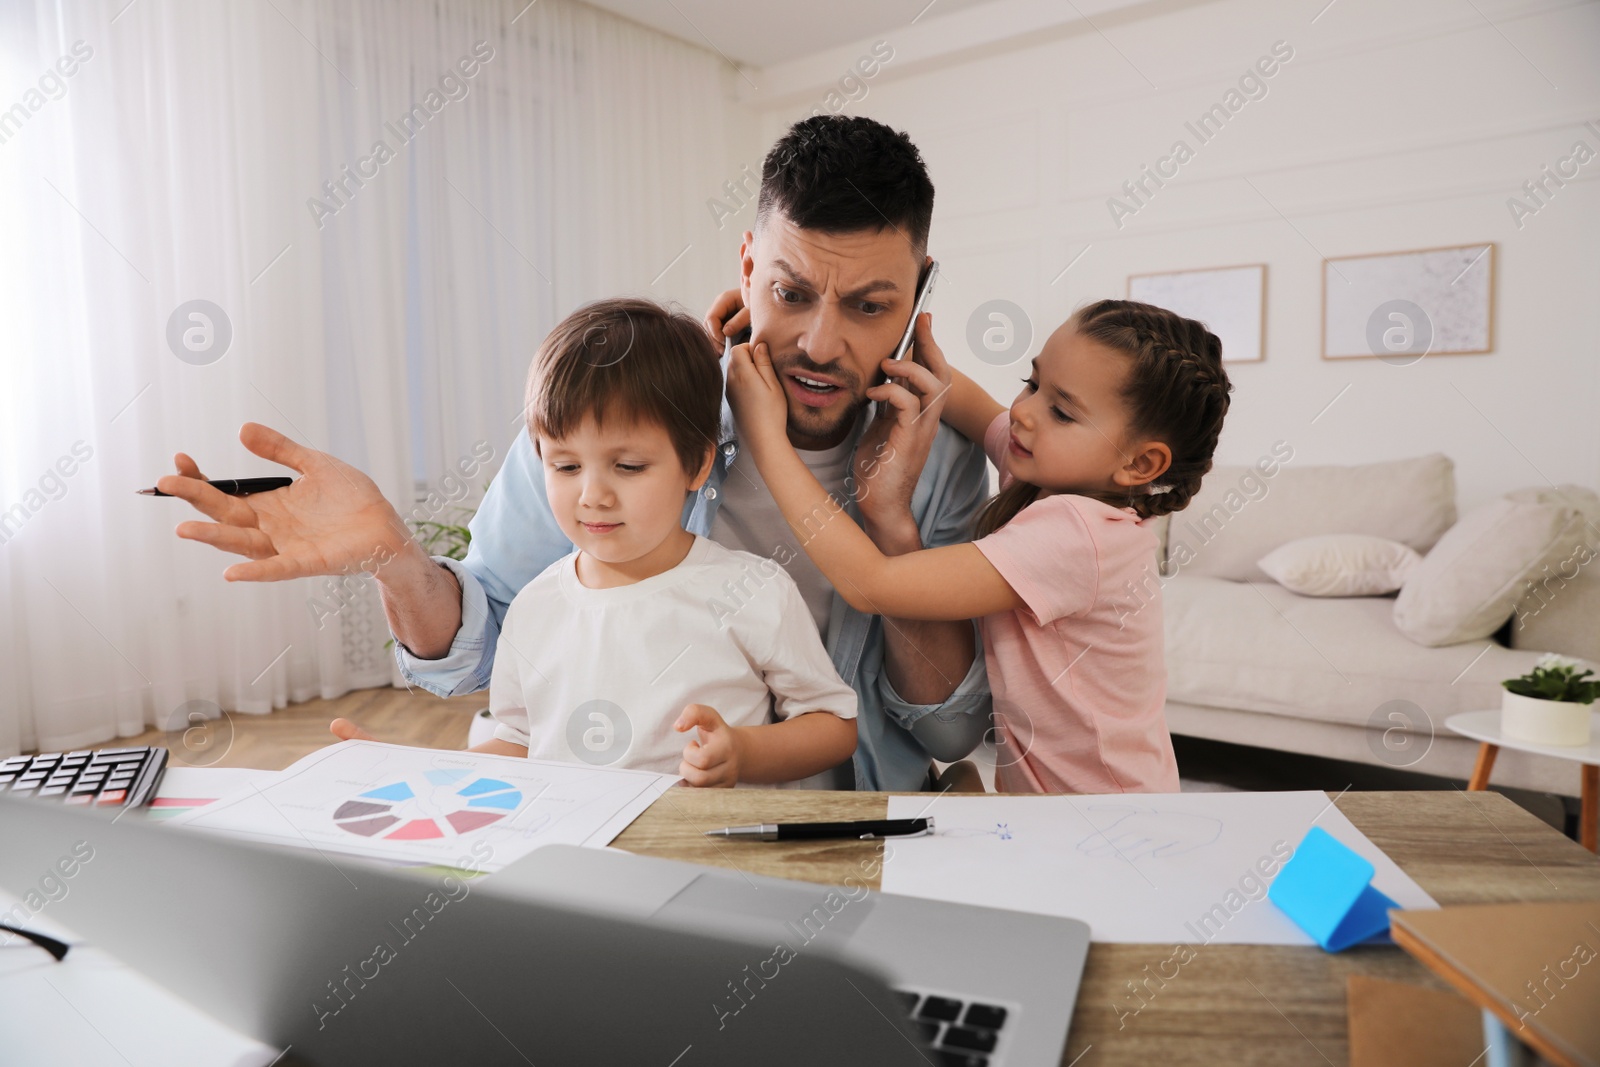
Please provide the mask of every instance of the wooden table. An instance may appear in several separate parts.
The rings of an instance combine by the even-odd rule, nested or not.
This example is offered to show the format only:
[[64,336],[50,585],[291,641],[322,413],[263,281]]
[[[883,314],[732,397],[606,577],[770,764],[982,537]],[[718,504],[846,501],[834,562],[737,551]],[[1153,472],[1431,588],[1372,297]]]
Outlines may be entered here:
[[[1172,954],[1170,945],[1095,944],[1091,950],[1063,1064],[1165,1066],[1232,1064],[1343,1064],[1347,1062],[1346,983],[1350,975],[1362,974],[1447,989],[1417,962],[1396,947],[1360,947],[1332,956],[1314,947],[1203,945],[1135,1016],[1124,1013],[1131,1000],[1126,983],[1142,979]],[[1600,859],[1496,793],[1452,792],[1345,793],[1334,799],[1345,815],[1441,904],[1600,899]],[[839,882],[881,853],[881,843],[849,841],[779,843],[717,842],[700,835],[702,830],[764,821],[884,818],[888,793],[679,789],[670,790],[614,841],[616,847],[643,854],[821,883]]]
[[1480,741],[1480,749],[1467,789],[1486,790],[1500,748],[1509,748],[1550,758],[1566,760],[1580,764],[1580,811],[1579,842],[1593,853],[1600,844],[1600,712],[1591,712],[1593,724],[1591,744],[1584,746],[1551,746],[1505,737],[1500,730],[1500,709],[1459,713],[1446,720],[1446,726],[1454,732]]

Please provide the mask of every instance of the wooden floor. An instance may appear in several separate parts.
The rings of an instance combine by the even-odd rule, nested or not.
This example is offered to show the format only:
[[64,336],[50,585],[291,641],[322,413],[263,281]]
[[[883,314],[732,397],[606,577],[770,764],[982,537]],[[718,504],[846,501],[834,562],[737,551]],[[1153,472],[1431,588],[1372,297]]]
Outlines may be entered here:
[[328,731],[328,723],[339,716],[352,720],[382,741],[445,749],[465,748],[471,716],[489,703],[487,691],[445,699],[424,691],[386,688],[353,691],[340,698],[294,704],[265,715],[226,713],[222,718],[185,731],[149,731],[138,736],[105,742],[95,748],[159,745],[169,748],[174,765],[282,769],[309,753],[337,741]]

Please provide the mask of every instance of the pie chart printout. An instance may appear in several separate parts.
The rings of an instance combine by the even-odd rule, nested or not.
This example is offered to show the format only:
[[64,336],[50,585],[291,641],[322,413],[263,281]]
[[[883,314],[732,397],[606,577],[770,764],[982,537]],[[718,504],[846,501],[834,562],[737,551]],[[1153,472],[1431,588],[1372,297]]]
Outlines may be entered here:
[[318,749],[259,785],[241,784],[216,800],[163,821],[170,827],[191,826],[267,843],[363,857],[390,864],[453,867],[486,874],[498,871],[538,848],[552,844],[602,848],[681,779],[676,776],[578,763],[423,749],[352,739]]
[[333,823],[343,831],[361,836],[394,840],[418,840],[461,837],[512,815],[522,803],[523,793],[512,784],[465,769],[437,769],[375,787],[341,803],[332,814]]

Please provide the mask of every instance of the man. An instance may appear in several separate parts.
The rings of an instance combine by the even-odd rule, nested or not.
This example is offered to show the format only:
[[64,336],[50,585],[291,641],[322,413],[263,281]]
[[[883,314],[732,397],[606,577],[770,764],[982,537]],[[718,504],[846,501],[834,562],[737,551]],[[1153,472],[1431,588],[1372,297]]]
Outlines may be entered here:
[[[925,326],[919,328],[912,385],[874,384],[910,317],[930,226],[934,191],[917,150],[907,137],[866,118],[821,115],[796,123],[766,158],[754,229],[742,238],[739,301],[725,297],[713,311],[713,321],[743,302],[729,329],[748,324],[754,339],[766,342],[789,398],[789,437],[821,480],[887,554],[965,540],[989,485],[983,452],[938,421],[949,370]],[[395,510],[359,470],[249,423],[240,438],[254,452],[304,474],[291,488],[244,498],[226,497],[204,484],[192,459],[178,456],[179,475],[162,478],[160,489],[188,500],[219,523],[184,523],[178,534],[253,558],[226,571],[229,580],[266,580],[367,570],[377,578],[405,677],[442,697],[472,692],[488,685],[501,619],[520,588],[572,549],[549,513],[539,459],[521,431],[472,522],[472,545],[465,562],[424,556]],[[930,759],[956,761],[973,750],[989,726],[990,696],[974,623],[881,619],[850,609],[805,555],[736,439],[726,402],[712,475],[685,507],[685,528],[726,545],[776,560],[796,580],[838,672],[857,691],[859,738],[854,762],[809,782],[820,787],[916,791],[930,781]]]

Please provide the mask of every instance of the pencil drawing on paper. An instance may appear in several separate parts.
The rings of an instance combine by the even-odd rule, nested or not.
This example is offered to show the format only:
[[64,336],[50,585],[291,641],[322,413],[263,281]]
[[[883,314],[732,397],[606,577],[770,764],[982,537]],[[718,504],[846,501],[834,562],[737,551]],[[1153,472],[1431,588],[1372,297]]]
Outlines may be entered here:
[[999,840],[1011,840],[1013,836],[1009,823],[999,822],[988,826],[958,827],[949,828],[938,831],[940,836],[963,837],[994,836]]
[[1096,828],[1078,843],[1078,852],[1097,857],[1119,857],[1124,859],[1177,857],[1215,842],[1223,829],[1223,821],[1208,816],[1184,812],[1165,811],[1139,806],[1114,804],[1088,806],[1087,813],[1103,813],[1103,817],[1085,815]]

